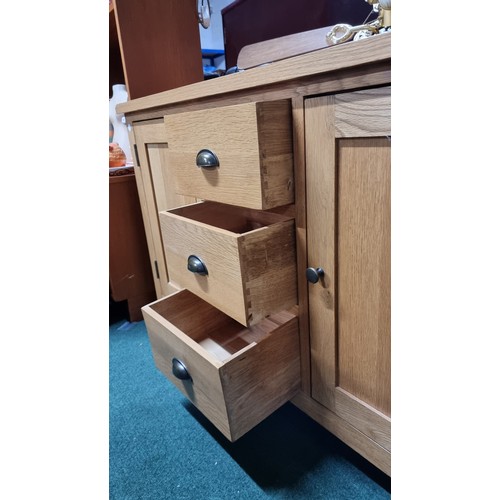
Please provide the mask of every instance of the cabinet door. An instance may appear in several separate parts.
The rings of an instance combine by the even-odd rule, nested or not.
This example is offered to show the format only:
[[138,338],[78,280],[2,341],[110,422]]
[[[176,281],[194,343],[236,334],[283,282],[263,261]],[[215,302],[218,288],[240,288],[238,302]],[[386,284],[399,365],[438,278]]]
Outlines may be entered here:
[[195,198],[176,194],[170,179],[174,178],[169,172],[169,166],[166,156],[166,151],[168,147],[163,119],[134,123],[131,138],[135,143],[137,156],[135,170],[139,195],[146,233],[149,253],[157,297],[160,298],[168,295],[178,289],[170,285],[159,220],[159,212],[196,202]]
[[324,276],[316,283],[308,284],[311,360],[311,397],[369,437],[385,449],[390,451],[390,87],[385,87],[308,99],[305,103],[307,229],[307,258],[309,267],[324,269]]

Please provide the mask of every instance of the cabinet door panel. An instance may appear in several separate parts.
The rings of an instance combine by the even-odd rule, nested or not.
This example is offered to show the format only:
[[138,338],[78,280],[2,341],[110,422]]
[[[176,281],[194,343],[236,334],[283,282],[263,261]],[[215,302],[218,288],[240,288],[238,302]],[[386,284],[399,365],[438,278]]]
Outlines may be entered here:
[[307,245],[308,267],[322,267],[325,275],[317,284],[309,284],[309,315],[311,358],[311,397],[347,421],[386,449],[390,449],[390,123],[390,87],[307,99],[305,109],[307,225]]
[[390,192],[390,147],[386,138],[367,139],[341,139],[338,143],[338,167],[337,206],[338,213],[337,246],[338,350],[338,385],[349,393],[387,415],[390,415]]
[[158,298],[166,296],[178,289],[170,284],[159,221],[159,212],[195,202],[195,198],[179,195],[174,190],[169,169],[166,152],[168,147],[163,120],[153,120],[146,122],[138,123],[133,125],[133,136],[137,149],[138,161],[140,165],[135,167],[140,201],[145,226],[152,271],[154,279],[156,292]]

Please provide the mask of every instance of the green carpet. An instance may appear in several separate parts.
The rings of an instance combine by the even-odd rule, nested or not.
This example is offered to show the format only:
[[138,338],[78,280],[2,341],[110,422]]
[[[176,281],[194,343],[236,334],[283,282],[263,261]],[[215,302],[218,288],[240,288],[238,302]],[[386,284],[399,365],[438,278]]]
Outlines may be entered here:
[[231,443],[155,368],[144,322],[132,323],[122,319],[110,324],[109,355],[110,382],[109,393],[110,409],[109,476],[110,500],[180,499],[184,500],[285,499],[374,500],[390,498],[390,478],[383,474],[291,404],[285,405],[235,443]]

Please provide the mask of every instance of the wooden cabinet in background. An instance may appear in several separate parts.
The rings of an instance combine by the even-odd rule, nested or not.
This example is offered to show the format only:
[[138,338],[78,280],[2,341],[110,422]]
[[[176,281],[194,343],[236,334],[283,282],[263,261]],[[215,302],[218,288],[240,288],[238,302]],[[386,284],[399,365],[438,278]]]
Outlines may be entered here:
[[[203,80],[203,71],[196,2],[171,0],[112,0],[109,5],[109,95],[111,99],[113,84],[125,84],[130,100],[172,89]],[[155,298],[164,296],[168,291],[166,268],[158,228],[158,211],[177,206],[194,200],[179,197],[167,189],[155,187],[163,184],[157,176],[162,174],[155,166],[160,159],[165,141],[161,136],[158,140],[155,128],[152,136],[145,134],[139,164],[134,165],[134,176],[110,177],[110,199],[109,204],[110,226],[110,280],[112,297],[115,301],[128,300],[131,321],[142,320],[141,307]],[[143,218],[139,198],[145,209]]]
[[150,270],[147,245],[134,175],[109,176],[109,280],[112,299],[116,302],[127,301],[129,319],[133,322],[142,320],[141,307],[156,298],[153,280]]
[[110,96],[112,83],[126,83],[129,99],[135,99],[203,80],[203,71],[196,1],[160,0],[113,0],[110,10]]

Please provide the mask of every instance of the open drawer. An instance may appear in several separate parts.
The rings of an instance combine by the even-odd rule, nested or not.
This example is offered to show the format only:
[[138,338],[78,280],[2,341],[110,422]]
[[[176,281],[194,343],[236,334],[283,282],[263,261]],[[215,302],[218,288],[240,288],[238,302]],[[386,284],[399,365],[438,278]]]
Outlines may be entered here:
[[167,154],[169,167],[172,169],[176,192],[198,198],[256,209],[268,209],[293,203],[294,198],[292,125],[290,100],[254,102],[165,115],[164,119],[168,144]]
[[294,219],[273,213],[265,212],[211,202],[202,202],[159,213],[166,258],[169,270],[169,279],[180,288],[186,288],[244,325],[255,324],[270,314],[297,305],[297,287]]
[[142,308],[156,366],[229,440],[234,441],[244,434],[297,394],[300,384],[298,321],[296,315],[288,311],[282,311],[265,319],[255,326],[246,328],[187,290],[182,290]]

